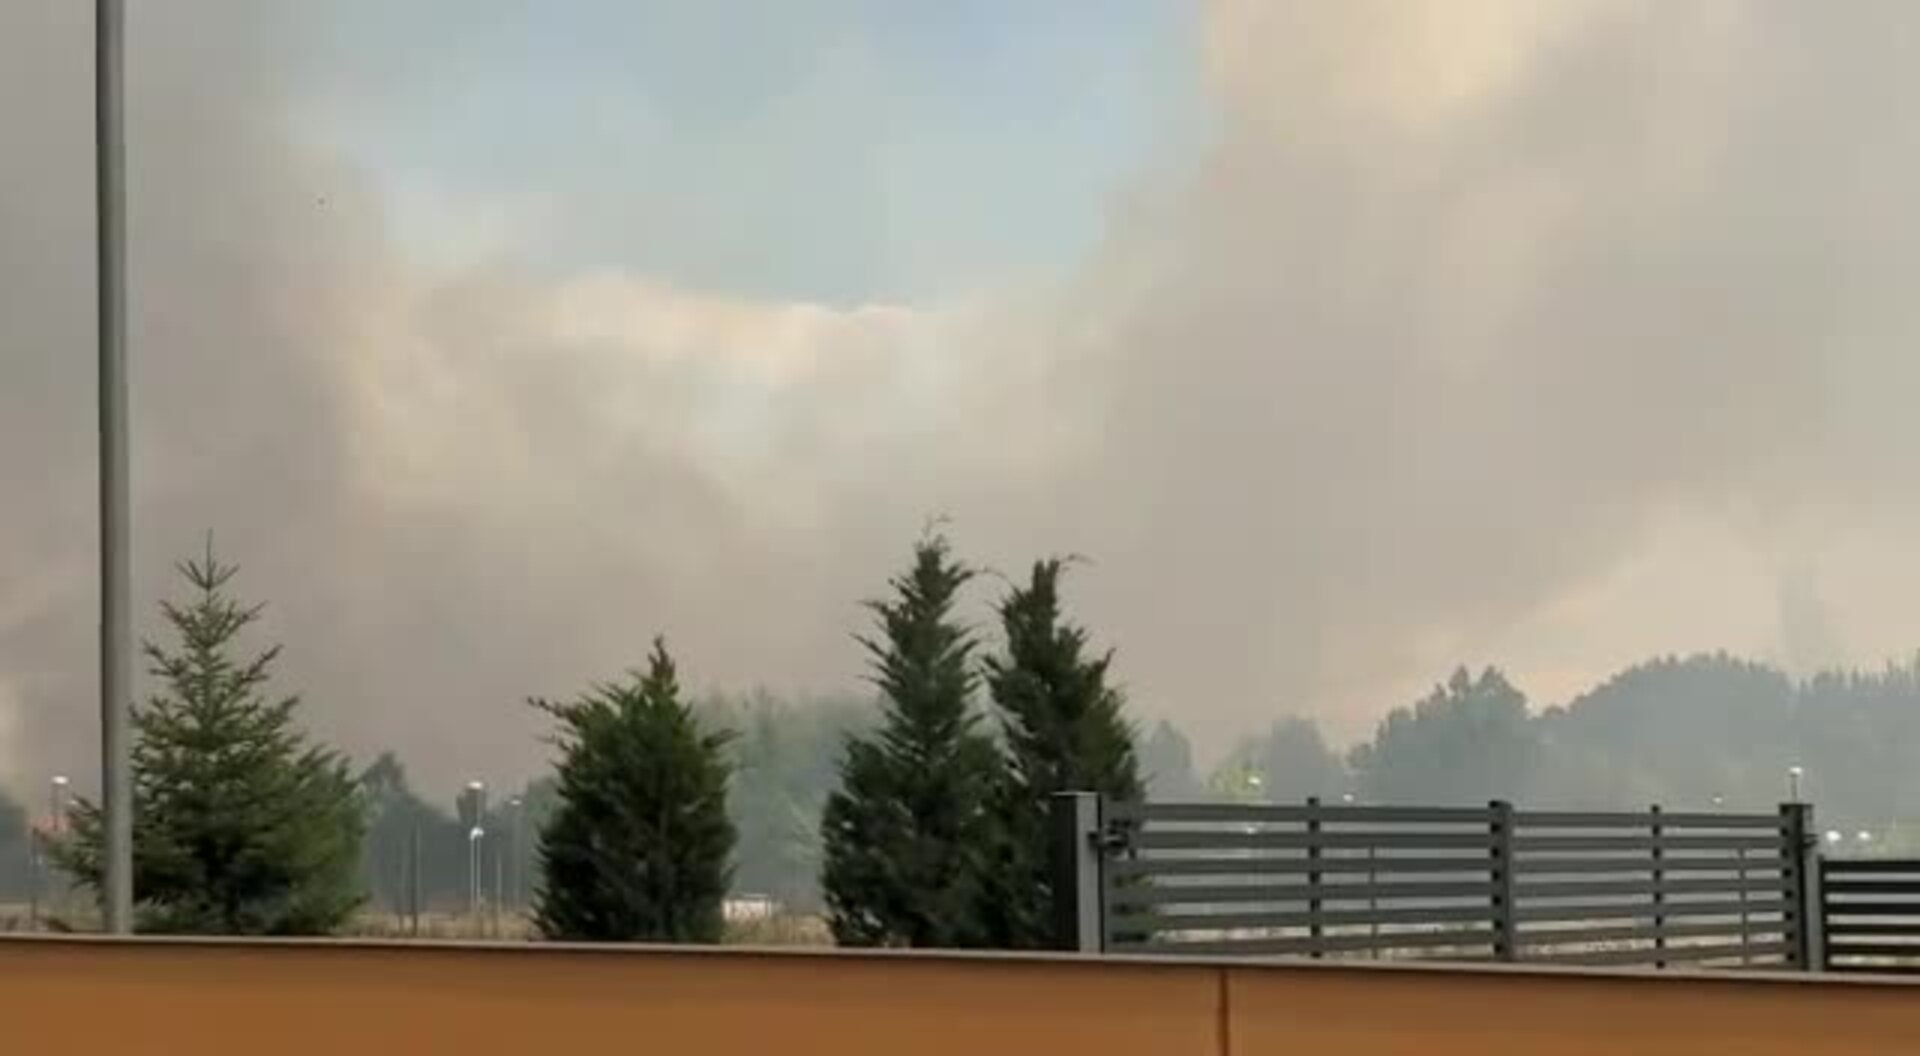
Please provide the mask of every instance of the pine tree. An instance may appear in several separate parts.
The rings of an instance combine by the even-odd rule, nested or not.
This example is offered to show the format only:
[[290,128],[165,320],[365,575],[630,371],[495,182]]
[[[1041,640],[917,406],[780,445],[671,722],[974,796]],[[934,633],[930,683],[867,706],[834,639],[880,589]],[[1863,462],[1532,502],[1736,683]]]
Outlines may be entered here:
[[[217,560],[209,538],[205,556],[177,566],[193,595],[185,603],[162,602],[163,615],[180,640],[175,650],[146,643],[150,672],[165,688],[133,711],[134,885],[138,930],[177,933],[298,935],[329,933],[343,926],[360,903],[359,856],[364,823],[356,787],[340,754],[310,742],[293,724],[299,698],[264,696],[278,645],[242,661],[233,656],[240,634],[258,619],[262,607],[240,605],[224,592],[238,570]],[[73,813],[73,833],[56,851],[61,863],[81,884],[100,890],[102,818],[98,805],[82,800]]]
[[849,738],[841,766],[841,782],[823,810],[824,862],[822,880],[832,931],[842,946],[962,947],[983,945],[988,938],[978,915],[995,833],[991,801],[1000,765],[994,744],[978,727],[980,718],[969,705],[977,677],[972,667],[974,639],[951,615],[956,596],[974,572],[951,558],[945,540],[936,534],[917,544],[912,569],[891,581],[893,599],[868,603],[881,634],[859,639],[868,652],[882,700],[881,726],[870,736]]
[[682,696],[675,666],[662,640],[656,639],[647,671],[625,683],[602,685],[571,703],[531,702],[561,723],[556,806],[540,831],[538,852],[543,878],[534,921],[546,938],[581,941],[718,942],[723,935],[723,909],[736,833],[728,814],[728,733],[706,731]]
[[1123,716],[1124,696],[1107,682],[1112,652],[1089,657],[1087,632],[1063,620],[1058,589],[1063,562],[1048,559],[1034,564],[1028,584],[1012,590],[998,608],[1005,639],[1005,654],[985,659],[986,683],[999,712],[1008,765],[996,800],[1002,840],[983,912],[992,923],[994,944],[1015,948],[1046,948],[1053,940],[1051,875],[1047,858],[1050,797],[1064,791],[1090,791],[1121,799],[1140,799],[1142,789],[1131,728]]

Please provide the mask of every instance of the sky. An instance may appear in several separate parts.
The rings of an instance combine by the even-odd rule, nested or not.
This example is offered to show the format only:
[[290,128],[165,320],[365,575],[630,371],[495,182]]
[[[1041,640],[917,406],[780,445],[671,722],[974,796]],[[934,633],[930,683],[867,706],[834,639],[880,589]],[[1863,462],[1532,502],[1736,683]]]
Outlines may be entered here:
[[1195,135],[1195,12],[1160,0],[1124,0],[1092,9],[998,1],[964,5],[838,0],[810,4],[573,2],[559,7],[521,2],[377,4],[352,2],[322,12],[320,28],[300,27],[301,115],[378,181],[410,251],[436,255],[498,251],[557,274],[588,267],[624,268],[704,290],[851,305],[877,300],[921,300],[1042,277],[1072,265],[1096,243],[1108,199],[1168,145]]
[[[1900,104],[1920,88],[1920,16],[1896,0],[1824,10],[1764,0],[1441,0],[889,3],[176,0],[129,5],[136,595],[150,605],[210,529],[256,599],[315,730],[361,757],[395,746],[432,789],[535,773],[548,752],[526,696],[563,694],[629,667],[664,632],[697,686],[809,694],[859,691],[861,611],[932,518],[986,571],[966,610],[987,634],[993,596],[1034,558],[1077,553],[1068,595],[1125,682],[1138,718],[1175,717],[1211,751],[1283,714],[1311,715],[1349,739],[1459,665],[1499,664],[1542,706],[1651,654],[1724,648],[1800,670],[1909,657],[1920,640],[1914,415],[1920,304],[1906,289],[1920,242],[1920,128]],[[0,580],[0,781],[33,788],[54,768],[86,772],[94,733],[89,25],[84,4],[15,0],[0,11]]]

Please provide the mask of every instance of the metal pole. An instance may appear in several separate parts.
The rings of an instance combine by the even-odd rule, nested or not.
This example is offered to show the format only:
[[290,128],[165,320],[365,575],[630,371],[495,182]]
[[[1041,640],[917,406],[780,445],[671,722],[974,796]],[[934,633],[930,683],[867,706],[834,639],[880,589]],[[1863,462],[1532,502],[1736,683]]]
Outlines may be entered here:
[[482,830],[476,825],[468,834],[469,849],[468,862],[468,915],[470,920],[477,919],[480,907],[479,851]]
[[500,938],[501,905],[504,900],[504,868],[505,858],[498,839],[493,841],[492,853],[494,868],[494,883],[493,898],[489,908],[489,926],[494,938]]
[[40,911],[40,861],[39,846],[42,833],[36,828],[30,827],[27,834],[26,849],[26,859],[29,903],[28,908],[27,932],[35,932],[39,931]]
[[[50,846],[44,846],[42,855],[40,878],[45,887],[45,899],[48,914],[63,916],[67,915],[66,896],[69,892],[69,885],[57,874]],[[67,833],[69,778],[65,774],[53,776],[50,783],[50,817],[47,840],[51,842],[65,837]]]
[[421,857],[421,836],[417,815],[410,830],[409,847],[409,886],[408,897],[410,934],[417,937],[419,933],[422,896]]
[[124,0],[95,0],[95,116],[97,245],[97,324],[99,404],[100,686],[103,828],[101,899],[107,933],[130,932],[133,896],[133,810],[128,733],[131,692],[132,642],[130,604],[129,455],[127,435],[125,201],[123,83]]

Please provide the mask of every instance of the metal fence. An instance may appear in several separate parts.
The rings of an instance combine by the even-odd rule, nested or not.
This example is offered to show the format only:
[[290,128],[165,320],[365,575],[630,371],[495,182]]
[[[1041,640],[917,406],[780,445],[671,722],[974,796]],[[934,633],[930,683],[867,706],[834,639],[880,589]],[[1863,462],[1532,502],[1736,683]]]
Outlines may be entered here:
[[1809,809],[1790,804],[1774,814],[1520,812],[1504,802],[1476,808],[1131,803],[1072,793],[1056,810],[1061,940],[1074,948],[1120,953],[1447,959],[1602,965],[1692,965],[1794,968],[1813,963],[1814,930],[1803,926],[1811,901]]
[[1829,971],[1920,975],[1920,859],[1823,859],[1819,868],[1824,927],[1824,967]]

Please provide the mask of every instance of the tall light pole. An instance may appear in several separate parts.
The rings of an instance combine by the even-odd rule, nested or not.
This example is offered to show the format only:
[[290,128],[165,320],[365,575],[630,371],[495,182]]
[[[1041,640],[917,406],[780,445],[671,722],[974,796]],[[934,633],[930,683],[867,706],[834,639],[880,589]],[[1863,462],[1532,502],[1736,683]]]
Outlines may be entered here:
[[36,924],[42,896],[48,906],[48,913],[64,913],[64,899],[57,897],[51,848],[52,842],[65,835],[67,828],[68,795],[70,790],[70,779],[64,775],[53,775],[49,784],[48,821],[44,832],[35,843],[39,852],[33,862],[36,870],[32,877]]
[[1804,768],[1798,765],[1789,766],[1787,773],[1789,781],[1789,802],[1797,804],[1801,802],[1801,782],[1804,775]]
[[128,739],[132,658],[130,595],[129,462],[126,368],[126,305],[123,48],[124,0],[95,0],[95,101],[99,477],[101,786],[103,814],[102,898],[106,932],[130,932],[133,895],[133,811]]
[[477,922],[482,902],[481,854],[486,808],[485,800],[486,794],[485,784],[477,779],[467,783],[466,790],[472,816],[468,833],[469,849],[468,863],[469,883],[469,913]]
[[70,780],[66,775],[55,775],[50,779],[49,803],[52,828],[57,833],[64,833],[66,826]]

